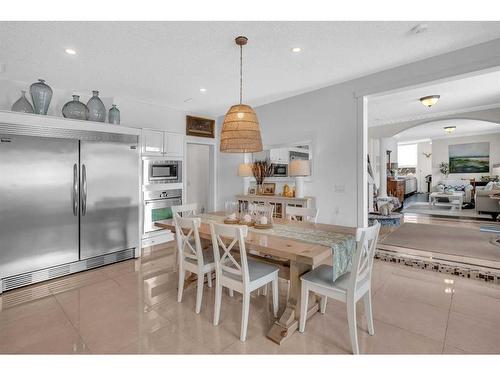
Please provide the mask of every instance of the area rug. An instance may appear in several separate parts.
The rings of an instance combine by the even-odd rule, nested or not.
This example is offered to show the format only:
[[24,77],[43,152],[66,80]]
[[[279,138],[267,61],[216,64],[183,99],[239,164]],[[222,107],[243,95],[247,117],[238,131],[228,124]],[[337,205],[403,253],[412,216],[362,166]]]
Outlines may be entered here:
[[431,224],[405,223],[381,240],[380,244],[424,251],[433,253],[437,253],[470,258],[475,258],[488,261],[500,262],[500,247],[492,244],[490,240],[496,237],[494,234],[481,232],[477,229],[463,228]]
[[464,209],[460,210],[445,206],[435,205],[437,206],[431,206],[425,202],[417,202],[412,204],[405,208],[400,212],[404,213],[423,214],[430,215],[434,215],[456,217],[461,217],[479,219],[486,219],[491,220],[491,215],[485,214],[479,214],[473,209]]

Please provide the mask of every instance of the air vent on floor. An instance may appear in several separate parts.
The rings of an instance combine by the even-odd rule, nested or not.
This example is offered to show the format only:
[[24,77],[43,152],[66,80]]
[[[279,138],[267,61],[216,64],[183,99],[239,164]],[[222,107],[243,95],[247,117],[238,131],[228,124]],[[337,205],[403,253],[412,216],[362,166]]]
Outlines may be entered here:
[[100,257],[102,256],[94,258],[89,259],[86,261],[87,269],[98,267],[99,267],[105,264],[104,259],[104,257]]

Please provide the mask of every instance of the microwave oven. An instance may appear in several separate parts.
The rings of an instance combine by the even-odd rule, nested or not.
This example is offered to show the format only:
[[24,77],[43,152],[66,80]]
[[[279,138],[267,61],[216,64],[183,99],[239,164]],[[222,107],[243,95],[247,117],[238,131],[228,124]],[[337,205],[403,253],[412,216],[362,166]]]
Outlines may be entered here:
[[144,162],[144,183],[147,184],[175,183],[179,183],[182,182],[182,161],[174,160],[163,160],[145,159]]
[[287,177],[288,175],[288,165],[286,164],[273,164],[272,167],[272,177]]

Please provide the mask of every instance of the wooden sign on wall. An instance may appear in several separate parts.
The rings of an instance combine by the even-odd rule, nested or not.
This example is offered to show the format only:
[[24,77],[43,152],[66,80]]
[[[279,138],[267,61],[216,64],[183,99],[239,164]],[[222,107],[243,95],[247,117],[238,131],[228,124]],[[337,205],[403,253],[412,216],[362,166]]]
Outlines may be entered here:
[[186,116],[186,135],[190,136],[194,136],[211,138],[215,138],[215,122],[214,120],[197,117],[191,116]]

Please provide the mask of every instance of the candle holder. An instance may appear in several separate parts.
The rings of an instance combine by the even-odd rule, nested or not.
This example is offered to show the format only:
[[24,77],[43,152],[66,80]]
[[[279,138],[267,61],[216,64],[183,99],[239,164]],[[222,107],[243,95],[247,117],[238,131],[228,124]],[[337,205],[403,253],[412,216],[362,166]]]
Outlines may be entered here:
[[225,204],[225,216],[224,223],[227,224],[238,224],[239,222],[239,217],[238,203],[234,201],[226,201]]
[[264,205],[255,205],[253,214],[255,218],[255,228],[260,229],[268,229],[272,228],[273,224],[273,216],[274,206],[270,205]]

